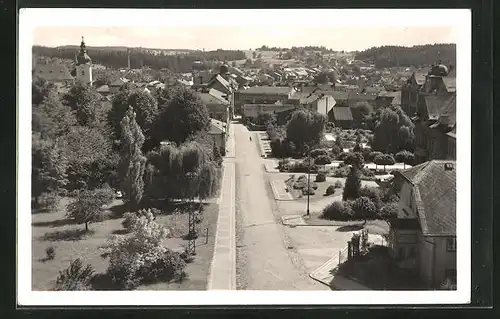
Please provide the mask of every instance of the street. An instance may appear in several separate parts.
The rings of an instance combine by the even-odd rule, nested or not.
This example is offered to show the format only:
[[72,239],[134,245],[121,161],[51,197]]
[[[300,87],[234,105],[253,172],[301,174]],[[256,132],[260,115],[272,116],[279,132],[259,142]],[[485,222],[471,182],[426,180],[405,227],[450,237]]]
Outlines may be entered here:
[[[250,132],[241,124],[237,123],[232,125],[236,147],[235,157],[236,165],[236,181],[237,185],[236,204],[237,218],[242,218],[243,230],[243,243],[246,263],[241,271],[246,275],[246,290],[320,290],[324,289],[322,285],[309,278],[307,272],[300,268],[301,260],[287,247],[284,233],[273,214],[270,194],[267,189],[267,183],[255,133]],[[252,135],[252,142],[248,139]]]

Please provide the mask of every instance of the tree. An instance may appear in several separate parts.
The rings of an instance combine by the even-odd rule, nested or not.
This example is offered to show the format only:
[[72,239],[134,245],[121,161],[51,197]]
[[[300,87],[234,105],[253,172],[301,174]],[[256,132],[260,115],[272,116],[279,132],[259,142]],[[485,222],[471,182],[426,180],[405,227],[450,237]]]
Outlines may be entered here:
[[32,87],[32,104],[37,105],[41,103],[48,97],[51,92],[55,93],[55,88],[54,84],[49,82],[44,79],[35,75],[33,76]]
[[406,149],[413,149],[414,145],[414,125],[406,114],[402,110],[399,106],[394,108],[384,108],[380,113],[380,118],[374,129],[374,137],[372,145],[374,150],[375,150],[387,153],[396,153],[401,150]]
[[67,218],[74,219],[79,224],[85,223],[85,229],[88,233],[88,224],[92,222],[98,221],[102,218],[103,206],[111,203],[114,198],[114,192],[109,188],[102,188],[104,189],[92,190],[83,190],[78,192],[76,199],[67,205]]
[[122,185],[122,190],[124,191],[126,199],[131,207],[135,207],[138,205],[142,198],[144,187],[144,182],[143,178],[145,167],[146,159],[142,154],[141,148],[144,142],[144,136],[139,126],[136,121],[136,114],[130,106],[129,109],[123,118],[121,124],[121,155],[119,167],[119,176],[121,177]]
[[370,198],[362,196],[363,197],[356,198],[352,204],[352,208],[356,217],[364,219],[365,224],[367,220],[375,217],[377,212],[376,206],[375,205]]
[[215,142],[213,144],[213,152],[212,150],[214,161],[220,166],[222,163],[223,159],[221,154],[220,151],[219,146],[218,148]]
[[76,118],[74,112],[67,106],[62,103],[56,93],[51,91],[39,104],[33,107],[32,118],[33,127],[32,128],[34,132],[39,132],[43,138],[55,138],[67,134],[71,126],[76,125]]
[[336,159],[343,151],[337,144],[334,144],[331,149],[331,153],[334,158]]
[[304,145],[314,145],[320,142],[323,137],[324,128],[327,121],[325,116],[317,112],[313,112],[306,109],[299,109],[293,113],[286,127],[286,138],[297,145],[298,150],[303,150]]
[[78,124],[84,126],[103,126],[105,122],[106,112],[102,107],[101,96],[92,86],[85,84],[78,83],[74,85],[64,97],[64,103],[70,107],[75,112]]
[[384,167],[384,173],[386,170],[386,165],[391,165],[395,164],[395,161],[391,154],[383,154],[381,155],[377,155],[374,159],[374,163],[377,165],[383,165]]
[[379,155],[383,155],[383,153],[378,151],[372,151],[374,152],[370,152],[368,159],[370,161],[374,161],[375,157],[377,157]]
[[[155,98],[150,94],[144,91],[129,89],[124,89],[116,94],[113,99],[112,107],[107,117],[108,124],[113,128],[114,134],[117,139],[121,134],[121,122],[130,107],[132,107],[136,114],[136,120],[146,136],[148,141],[151,139],[153,126],[158,114],[158,105]],[[167,98],[163,89],[161,93],[157,94],[162,102]]]
[[68,160],[66,152],[65,153],[66,147],[64,140],[59,138],[54,140],[50,139],[42,139],[39,133],[34,133],[32,136],[32,194],[35,200],[35,204],[38,205],[39,198],[42,194],[47,192],[49,193],[56,192],[66,185],[67,181],[67,174]]
[[349,174],[346,179],[343,192],[343,199],[344,201],[348,199],[354,199],[358,197],[360,192],[361,186],[361,175],[360,170],[356,166],[352,166]]
[[380,210],[379,217],[389,222],[391,220],[395,218],[397,218],[399,208],[397,203],[386,203]]
[[402,162],[404,164],[404,169],[407,167],[405,167],[407,164],[409,165],[413,164],[414,158],[414,154],[408,151],[404,150],[399,152],[398,152],[395,157],[396,161],[400,163]]
[[361,169],[363,165],[364,161],[364,159],[361,153],[357,152],[348,152],[344,161],[345,164],[354,166],[359,169]]
[[324,71],[323,71],[319,73],[314,77],[314,82],[318,83],[319,84],[325,84],[329,82],[335,83],[338,77],[338,75],[333,71],[328,72]]
[[364,122],[365,122],[368,117],[373,111],[373,107],[367,102],[357,102],[351,109],[355,121],[360,125]]
[[68,268],[64,270],[59,272],[59,275],[56,280],[55,289],[57,291],[74,291],[91,290],[91,281],[93,277],[95,272],[92,266],[88,264],[84,265],[83,261],[79,258],[71,262]]
[[64,138],[66,141],[68,158],[69,162],[68,167],[68,189],[90,188],[91,189],[99,187],[106,183],[109,183],[111,176],[117,168],[118,161],[117,156],[112,150],[112,142],[99,127],[74,126]]
[[206,107],[201,101],[198,95],[190,89],[186,88],[179,88],[174,94],[168,105],[160,114],[155,124],[155,131],[154,135],[157,140],[167,140],[172,141],[180,145],[190,137],[200,132],[207,132],[210,125],[210,119],[208,111]]

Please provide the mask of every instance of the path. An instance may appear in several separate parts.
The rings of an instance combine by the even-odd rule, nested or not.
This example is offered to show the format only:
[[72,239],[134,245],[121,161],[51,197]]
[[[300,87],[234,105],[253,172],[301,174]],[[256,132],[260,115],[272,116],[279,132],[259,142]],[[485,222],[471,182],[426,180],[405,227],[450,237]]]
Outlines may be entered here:
[[236,289],[236,266],[235,235],[235,166],[234,162],[235,146],[233,126],[229,132],[227,144],[227,152],[223,164],[223,174],[221,190],[221,195],[219,201],[219,213],[215,241],[214,254],[212,262],[210,276],[208,282],[208,290],[232,290]]
[[[238,179],[238,201],[244,230],[243,243],[247,262],[243,271],[247,278],[247,285],[244,289],[253,290],[320,290],[322,285],[309,278],[307,273],[300,271],[296,265],[299,263],[286,248],[284,234],[273,213],[268,190],[268,183],[264,172],[264,168],[255,134],[248,131],[242,124],[233,124],[232,129],[237,147],[236,152],[236,175]],[[252,141],[249,141],[249,136],[252,136]]]

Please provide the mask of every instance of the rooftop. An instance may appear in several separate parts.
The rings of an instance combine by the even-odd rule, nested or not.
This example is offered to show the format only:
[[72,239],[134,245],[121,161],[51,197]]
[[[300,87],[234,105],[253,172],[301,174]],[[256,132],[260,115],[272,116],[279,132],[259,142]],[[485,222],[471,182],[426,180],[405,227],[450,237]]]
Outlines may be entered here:
[[332,110],[334,119],[338,121],[353,121],[353,117],[352,115],[351,108],[349,107],[333,107]]
[[62,64],[37,64],[34,68],[34,75],[41,77],[48,81],[67,81],[74,80],[73,76],[70,73],[66,66]]
[[263,94],[282,95],[287,95],[294,92],[293,88],[287,87],[283,87],[263,86],[254,86],[244,90],[238,90],[238,92],[246,94]]
[[[452,236],[456,234],[456,162],[449,160],[433,160],[413,167],[409,169],[401,171],[401,175],[414,186],[413,191],[417,208],[417,212],[423,234],[429,236],[441,236],[445,235]],[[452,167],[446,170],[445,166]]]

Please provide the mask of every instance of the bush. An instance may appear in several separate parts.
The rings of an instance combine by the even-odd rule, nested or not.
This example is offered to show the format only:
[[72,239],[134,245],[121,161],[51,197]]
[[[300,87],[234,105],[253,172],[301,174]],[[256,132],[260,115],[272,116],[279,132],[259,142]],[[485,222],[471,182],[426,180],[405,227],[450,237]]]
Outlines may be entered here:
[[[292,163],[289,167],[289,172],[300,173],[307,173],[309,169],[309,165],[308,165],[307,161],[299,161]],[[310,166],[310,172],[314,172],[318,170],[318,169],[317,165],[313,164],[311,165]]]
[[328,156],[329,154],[328,150],[324,149],[315,149],[310,152],[310,156],[315,159],[321,156]]
[[62,291],[89,290],[90,290],[91,286],[91,281],[93,277],[94,271],[91,265],[84,265],[81,259],[79,258],[70,263],[70,265],[66,270],[60,271],[59,275],[56,280],[55,290]]
[[360,189],[359,194],[360,197],[366,197],[370,199],[376,206],[378,208],[380,208],[382,204],[381,197],[381,193],[378,187],[371,187],[365,186]]
[[315,193],[315,192],[313,188],[309,188],[309,189],[306,187],[302,189],[302,194],[305,196],[310,195],[314,195]]
[[343,186],[342,182],[338,180],[334,183],[334,187],[337,188],[342,188]]
[[345,201],[335,201],[324,208],[322,214],[322,218],[330,220],[338,220],[340,221],[351,220],[353,216],[353,211],[352,211],[350,203]]
[[163,255],[150,265],[146,265],[142,267],[139,271],[138,277],[142,279],[141,282],[155,282],[159,281],[163,282],[167,282],[173,279],[177,279],[181,278],[185,276],[185,271],[186,263],[182,258],[180,253],[171,250],[167,250]]
[[55,252],[55,248],[52,246],[48,246],[50,247],[46,248],[46,260],[52,260],[54,259],[56,254]]
[[397,203],[390,203],[383,205],[379,212],[377,217],[384,220],[390,220],[396,218],[398,213],[398,207]]
[[43,193],[39,196],[38,201],[37,209],[38,208],[45,210],[52,210],[56,208],[59,202],[59,198],[57,194],[49,193]]
[[342,177],[346,177],[348,176],[350,171],[350,167],[348,166],[339,166],[335,168],[334,167],[332,174],[333,177],[338,177],[338,178]]
[[356,199],[352,204],[352,208],[354,213],[354,217],[357,218],[366,220],[375,218],[377,213],[377,210],[375,205],[371,199],[363,196],[363,197],[356,198]]
[[149,208],[147,209],[142,209],[134,213],[130,213],[130,212],[124,214],[125,219],[122,221],[122,225],[125,229],[129,229],[137,222],[139,218],[143,216],[146,217],[150,214],[152,215],[153,220],[157,218],[155,217],[162,212],[160,210],[156,208]]
[[331,162],[331,158],[327,155],[321,155],[314,159],[314,164],[317,165],[323,165],[330,164]]
[[[107,272],[110,277],[112,282],[126,289],[133,289],[144,280],[148,280],[160,273],[162,279],[166,278],[162,274],[167,272],[157,270],[166,265],[177,265],[177,263],[172,263],[173,258],[169,250],[162,244],[168,235],[168,230],[162,225],[157,224],[154,220],[153,214],[149,211],[145,216],[141,216],[128,228],[133,232],[129,235],[112,237],[106,246],[107,252],[110,259]],[[153,271],[152,275],[147,274],[148,270]],[[174,270],[172,273],[177,274]]]
[[318,182],[324,182],[326,181],[326,177],[324,173],[318,173],[316,176],[315,181]]
[[335,186],[333,185],[329,185],[326,190],[325,194],[329,196],[329,195],[333,195],[335,192]]

